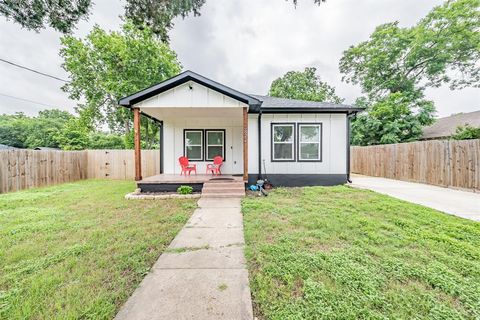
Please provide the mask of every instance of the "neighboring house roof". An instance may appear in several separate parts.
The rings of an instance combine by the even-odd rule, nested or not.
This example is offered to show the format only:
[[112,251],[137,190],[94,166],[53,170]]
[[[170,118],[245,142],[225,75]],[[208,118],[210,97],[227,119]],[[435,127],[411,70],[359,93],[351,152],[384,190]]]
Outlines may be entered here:
[[35,147],[34,150],[61,150],[60,148],[44,147]]
[[328,102],[322,102],[299,100],[257,95],[250,95],[263,102],[261,106],[262,110],[267,110],[273,112],[297,111],[304,112],[316,112],[320,111],[327,112],[341,112],[350,111],[355,112],[362,111],[365,109],[354,106],[341,104],[337,104]]
[[432,125],[424,128],[423,132],[422,139],[430,139],[443,138],[448,137],[454,134],[458,126],[464,126],[467,124],[474,127],[480,127],[480,111],[476,111],[467,113],[460,113],[452,115],[448,117],[440,118]]
[[17,149],[17,148],[3,144],[0,144],[0,150],[8,150]]
[[262,108],[262,111],[275,113],[310,112],[331,112],[354,113],[365,109],[354,106],[324,102],[319,102],[289,99],[266,96],[246,94],[238,91],[209,79],[191,71],[185,71],[174,77],[119,100],[119,105],[128,107],[152,97],[189,81],[193,81],[218,92],[249,105],[250,107],[249,112],[258,113]]

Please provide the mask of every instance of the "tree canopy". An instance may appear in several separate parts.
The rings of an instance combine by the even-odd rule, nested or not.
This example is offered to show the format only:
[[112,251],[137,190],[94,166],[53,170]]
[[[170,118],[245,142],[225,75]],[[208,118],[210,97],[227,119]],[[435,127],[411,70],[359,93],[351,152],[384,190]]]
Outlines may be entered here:
[[462,88],[468,86],[480,87],[480,71],[479,67],[480,55],[480,5],[478,0],[447,1],[444,5],[435,8],[415,26],[408,28],[400,28],[397,22],[384,24],[377,27],[368,40],[346,50],[340,62],[340,70],[344,75],[343,79],[347,82],[360,85],[363,91],[372,98],[383,97],[390,93],[420,89],[427,87],[437,87],[443,84],[449,84],[452,89]]
[[[435,110],[431,101],[425,100],[424,90],[429,87],[438,87],[442,85],[449,85],[451,89],[459,89],[469,86],[480,87],[480,17],[480,0],[447,1],[442,5],[435,8],[414,26],[406,28],[399,27],[398,22],[384,24],[377,27],[368,40],[346,50],[340,61],[340,70],[343,74],[343,80],[349,83],[359,84],[365,96],[360,102],[367,107],[367,113],[360,116],[354,127],[353,142],[357,144],[373,144],[409,141],[417,139],[421,134],[421,130],[417,130],[418,126],[428,125],[432,122]],[[386,106],[393,111],[397,104],[399,109],[381,122],[378,122],[377,113],[378,109],[385,110]],[[371,128],[377,128],[382,135],[372,135]],[[416,124],[411,126],[407,121]]]
[[[72,99],[79,101],[78,110],[85,127],[94,128],[106,123],[112,132],[129,134],[132,120],[130,111],[117,106],[117,101],[121,98],[136,92],[178,74],[182,70],[174,51],[171,50],[167,44],[157,39],[149,27],[138,29],[132,23],[128,22],[122,27],[122,32],[107,32],[96,26],[83,40],[68,35],[61,38],[62,46],[60,53],[64,60],[63,67],[69,74],[71,81],[63,87]],[[151,130],[146,131],[146,139],[157,133],[158,127],[149,124],[150,120],[142,118],[142,124]]]
[[79,20],[87,18],[92,2],[91,0],[51,0],[47,1],[33,0],[4,0],[0,2],[0,14],[18,23],[23,27],[32,30],[38,31],[48,26],[60,32],[65,33],[71,32],[74,27]]
[[457,127],[455,132],[452,136],[451,138],[455,140],[477,139],[480,139],[480,127],[475,127],[467,124],[464,126],[459,126]]
[[41,147],[60,148],[66,150],[81,150],[86,148],[93,149],[124,149],[127,145],[126,140],[120,135],[95,131],[91,132],[81,125],[78,118],[66,111],[55,109],[47,109],[39,112],[37,116],[30,117],[22,113],[17,113],[12,115],[0,114],[0,143],[17,148],[28,148],[33,149],[37,147]]
[[29,117],[22,113],[18,113],[11,115],[0,115],[0,144],[5,144],[13,147],[22,148],[49,147],[55,148],[59,146],[57,136],[61,129],[73,116],[66,111],[55,109],[40,111],[37,117]]
[[275,97],[313,101],[339,103],[343,102],[343,99],[337,96],[335,92],[335,88],[322,81],[320,77],[316,73],[316,68],[312,67],[308,67],[303,71],[290,71],[281,77],[273,81],[270,88],[269,95]]
[[169,39],[168,32],[173,26],[172,19],[178,16],[184,18],[192,13],[196,16],[200,15],[200,9],[204,4],[206,0],[191,0],[185,1],[165,0],[161,1],[149,0],[128,0],[125,9],[125,17],[133,22],[138,27],[148,26],[154,34],[158,35],[163,41],[167,41]]

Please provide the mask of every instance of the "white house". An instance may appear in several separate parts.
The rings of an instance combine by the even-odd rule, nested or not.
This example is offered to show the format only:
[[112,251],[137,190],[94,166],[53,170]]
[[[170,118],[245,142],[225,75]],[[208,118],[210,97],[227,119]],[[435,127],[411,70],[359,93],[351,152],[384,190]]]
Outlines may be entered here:
[[[187,156],[191,163],[197,164],[197,172],[201,177],[205,177],[206,164],[211,163],[214,156],[221,155],[224,159],[222,174],[242,177],[250,184],[266,175],[273,185],[281,186],[331,185],[345,183],[349,178],[349,119],[363,109],[353,106],[329,103],[294,100],[247,94],[240,92],[190,71],[186,71],[172,78],[120,100],[118,104],[133,109],[135,117],[136,137],[136,179],[142,182],[155,180],[158,185],[169,183],[176,185],[189,182],[180,180],[180,166],[177,159],[181,156]],[[161,175],[154,180],[141,177],[139,122],[140,115],[148,116],[159,123],[161,130],[160,150],[161,154]],[[189,178],[191,183],[202,183],[201,179]]]

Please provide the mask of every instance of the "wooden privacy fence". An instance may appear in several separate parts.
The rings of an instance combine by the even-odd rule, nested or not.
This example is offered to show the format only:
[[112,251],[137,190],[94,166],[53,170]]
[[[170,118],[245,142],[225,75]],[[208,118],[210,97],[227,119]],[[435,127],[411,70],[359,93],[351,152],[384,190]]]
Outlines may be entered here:
[[[135,179],[134,164],[134,150],[87,150],[88,166],[88,178],[126,179]],[[142,174],[144,178],[153,175],[160,174],[160,150],[142,150],[141,156],[142,166]]]
[[459,141],[453,140],[436,140],[396,144],[361,147],[355,146],[351,148],[351,172],[360,174],[442,186],[469,189],[480,190],[480,139]]
[[87,178],[87,154],[83,151],[73,151],[27,150],[4,150],[0,152],[0,193],[24,189],[51,185],[79,180]]
[[[35,187],[47,186],[57,184],[92,178],[121,179],[134,179],[134,150],[96,150],[74,151],[40,150],[0,150],[0,193],[20,190]],[[145,177],[160,173],[160,155],[159,150],[142,150],[142,171]]]

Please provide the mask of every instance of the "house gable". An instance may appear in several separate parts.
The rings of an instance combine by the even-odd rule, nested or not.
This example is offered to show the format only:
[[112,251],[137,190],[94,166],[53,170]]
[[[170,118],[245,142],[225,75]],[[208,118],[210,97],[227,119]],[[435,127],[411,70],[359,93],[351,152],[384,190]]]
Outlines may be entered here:
[[[262,102],[255,98],[238,91],[219,83],[202,76],[191,71],[186,71],[172,78],[166,80],[160,83],[119,100],[119,105],[128,107],[132,107],[132,106],[168,91],[177,87],[184,87],[183,84],[191,83],[195,83],[235,100],[254,108],[260,105]],[[212,98],[211,99],[207,99],[208,103],[219,103],[218,99]],[[188,85],[185,87],[192,91]],[[189,105],[188,101],[183,104]],[[189,98],[186,94],[185,97]]]
[[175,107],[180,108],[215,108],[219,107],[223,108],[230,107],[248,107],[248,104],[232,98],[213,89],[207,87],[192,80],[191,80],[179,85],[133,105],[134,107],[145,108],[171,108]]

